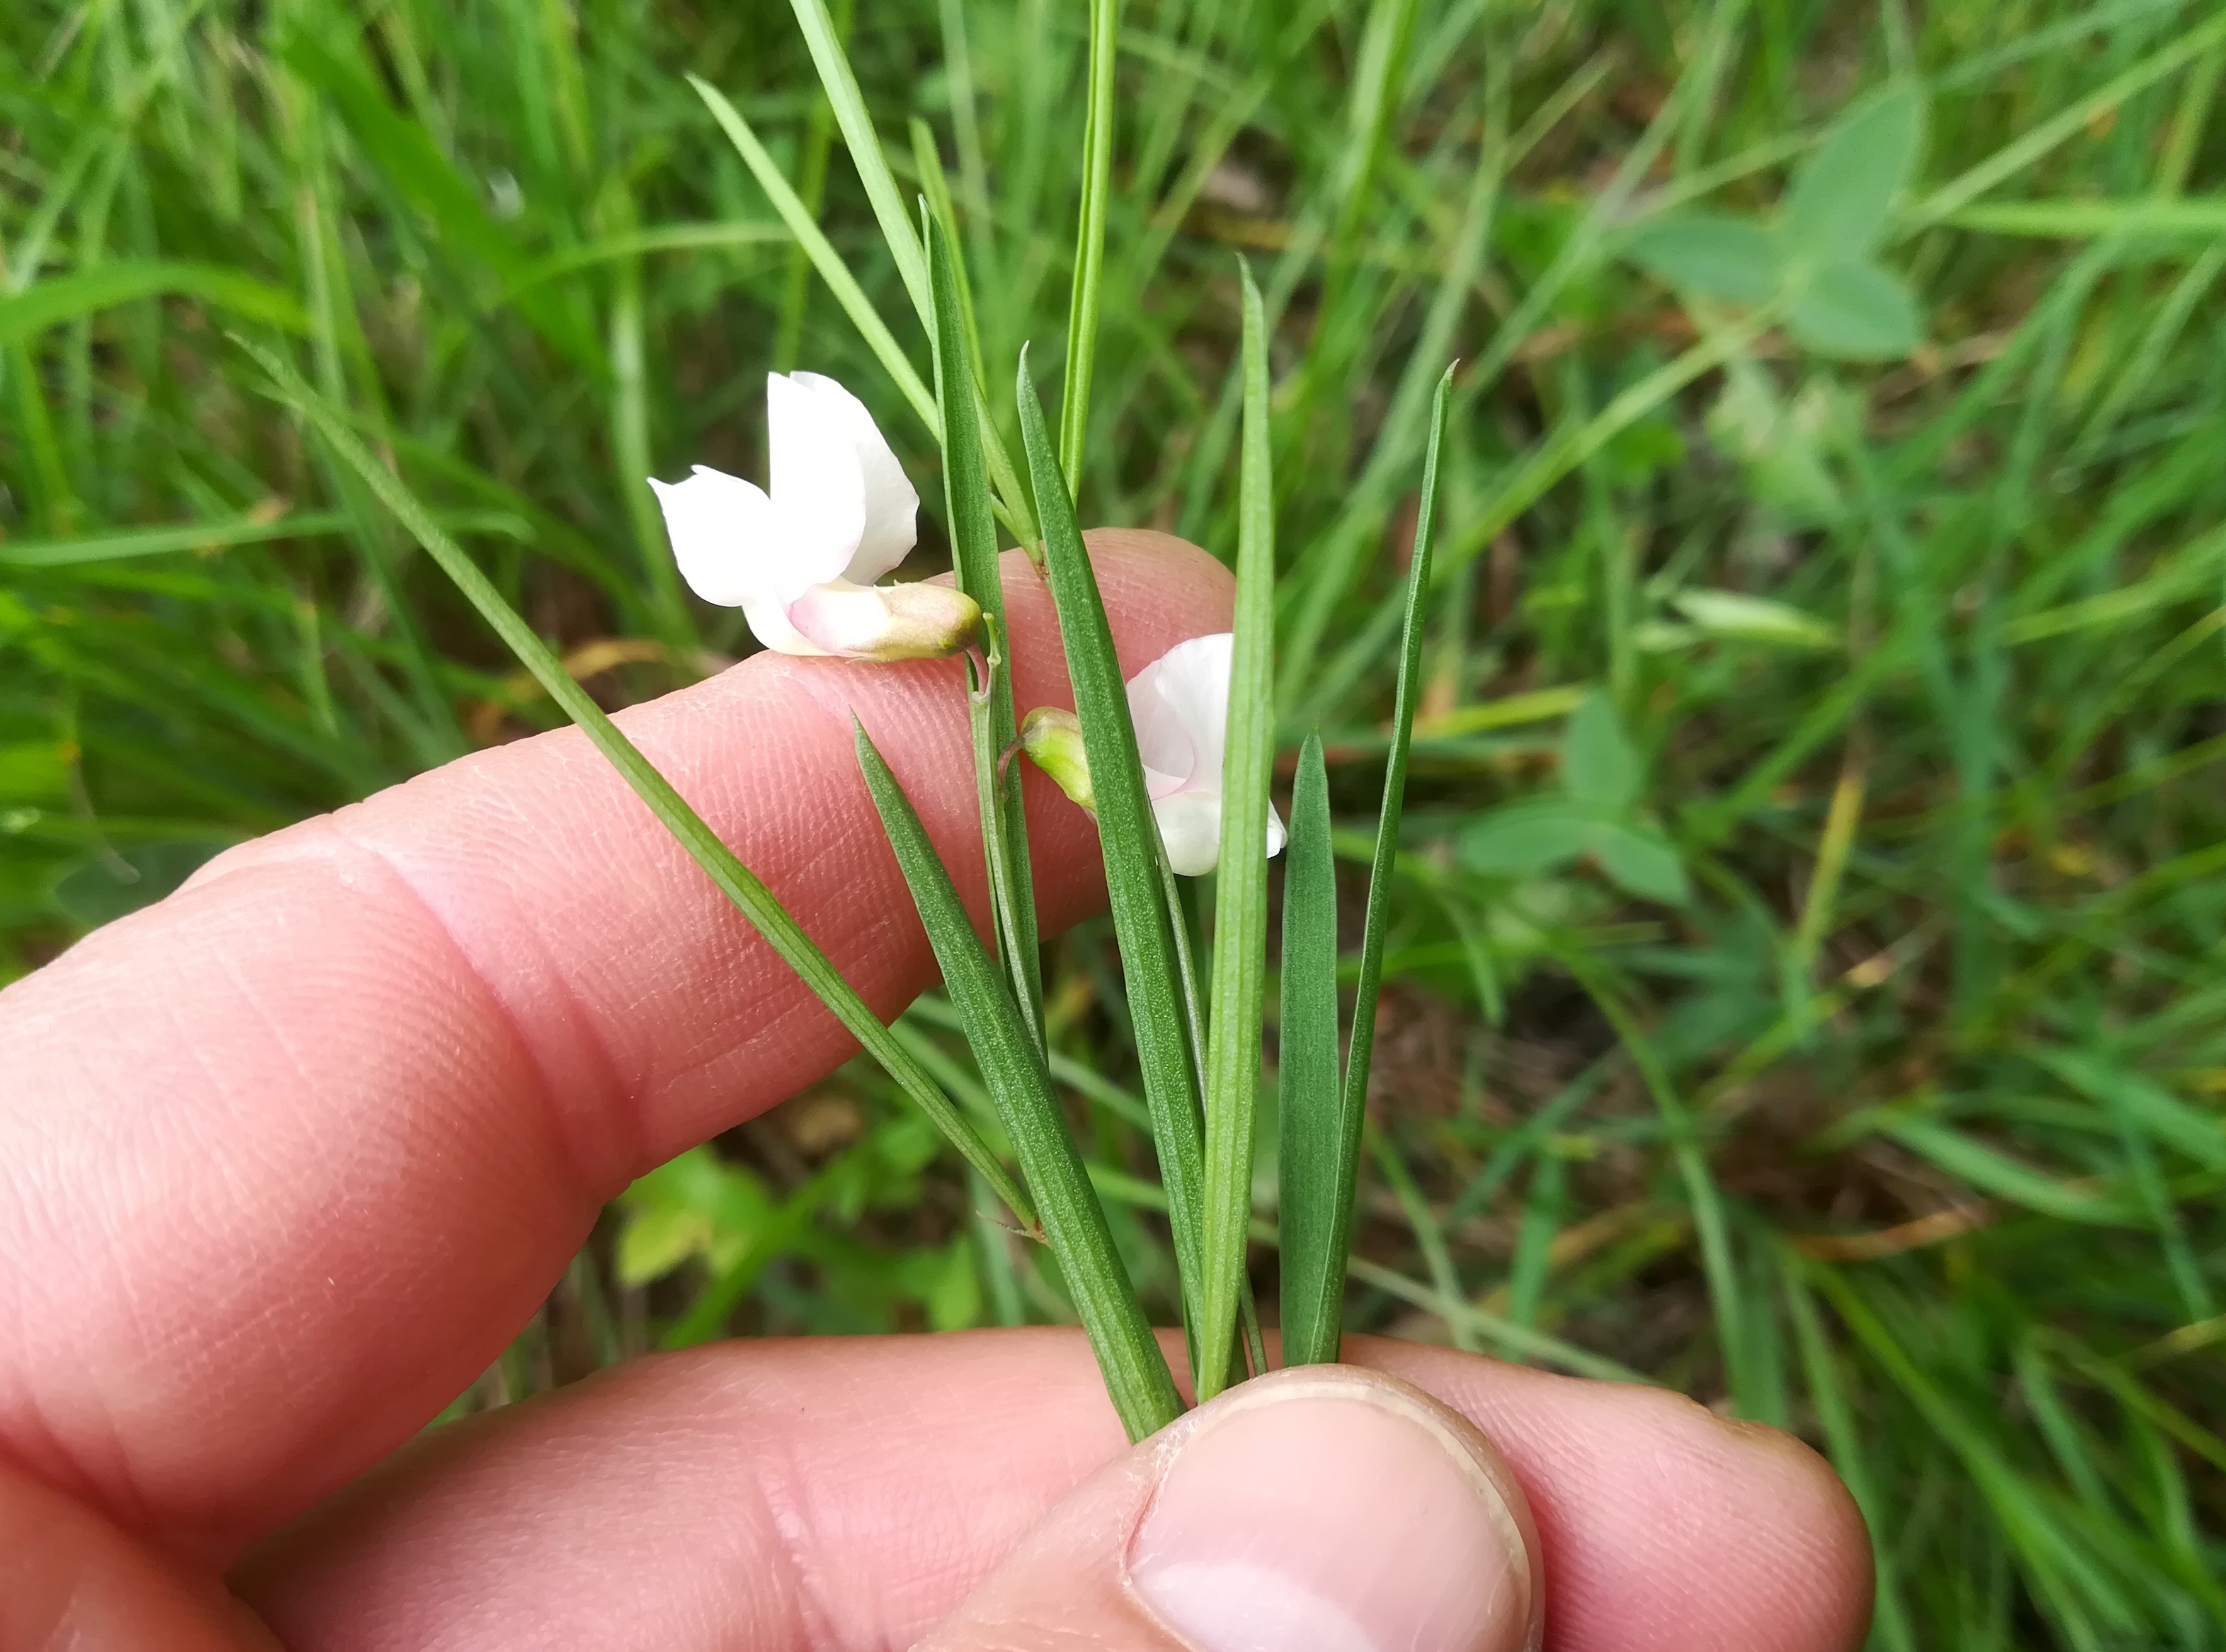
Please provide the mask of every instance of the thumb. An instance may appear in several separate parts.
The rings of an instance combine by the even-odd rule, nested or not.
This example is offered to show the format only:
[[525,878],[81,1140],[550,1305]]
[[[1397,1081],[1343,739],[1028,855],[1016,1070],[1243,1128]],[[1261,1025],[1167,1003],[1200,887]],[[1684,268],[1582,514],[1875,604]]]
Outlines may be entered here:
[[1500,1455],[1466,1420],[1403,1382],[1348,1367],[1307,1367],[1247,1382],[1184,1418],[1092,1477],[1056,1507],[973,1596],[922,1645],[921,1652],[1533,1652],[1542,1642],[1542,1583],[1537,1534],[1521,1490]]

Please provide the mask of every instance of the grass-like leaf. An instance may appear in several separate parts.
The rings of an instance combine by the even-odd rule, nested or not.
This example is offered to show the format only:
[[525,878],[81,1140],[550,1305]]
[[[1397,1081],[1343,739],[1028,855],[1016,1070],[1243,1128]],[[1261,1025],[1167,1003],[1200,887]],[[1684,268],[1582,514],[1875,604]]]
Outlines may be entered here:
[[1068,321],[1059,442],[1061,464],[1070,493],[1078,493],[1086,434],[1091,384],[1098,325],[1108,193],[1111,186],[1111,163],[1116,113],[1116,68],[1120,0],[1091,0],[1090,63],[1080,202]]
[[1110,1396],[1132,1440],[1143,1439],[1173,1420],[1183,1407],[1112,1239],[1111,1232],[1049,1079],[1041,1050],[974,926],[915,810],[862,725],[853,721],[857,758],[956,1006],[982,1077],[1014,1145],[1050,1245],[1097,1357]]
[[[935,400],[864,291],[746,119],[722,92],[697,76],[690,75],[688,81],[712,113],[792,234],[917,415],[932,432],[940,429]],[[922,315],[928,314],[923,276]]]
[[525,667],[612,765],[713,882],[915,1102],[1022,1222],[1034,1225],[1034,1213],[1027,1196],[951,1100],[893,1036],[769,889],[741,861],[568,673],[556,656],[509,604],[398,477],[363,447],[338,411],[280,358],[251,343],[241,341],[285,401],[310,422],[339,459],[356,474],[429,555]]
[[925,254],[887,162],[839,35],[823,0],[792,0],[792,6],[834,114],[900,275],[924,327],[932,330],[931,284]]
[[[1024,351],[1016,384],[1021,438],[1045,543],[1046,562],[1091,779],[1110,906],[1117,936],[1138,1057],[1168,1210],[1180,1292],[1186,1308],[1201,1299],[1203,1135],[1179,968],[1161,886],[1159,837],[1147,792],[1124,683],[1102,599],[1039,400],[1029,378]],[[1228,1325],[1217,1340],[1202,1340],[1187,1323],[1192,1376],[1201,1380],[1204,1365],[1224,1363],[1231,1344]]]
[[981,606],[988,625],[989,680],[970,697],[979,804],[999,946],[1016,999],[1040,1046],[1043,1041],[1038,931],[1019,765],[1002,761],[1017,734],[1009,665],[995,658],[1008,635],[989,481],[979,436],[978,412],[953,250],[934,213],[924,213],[933,292],[936,388],[944,415],[942,448],[948,526],[957,586]]
[[[1274,747],[1274,533],[1266,325],[1262,300],[1248,267],[1240,266],[1243,283],[1243,412],[1234,638],[1223,785],[1206,1064],[1204,1078],[1205,1160],[1199,1338],[1205,1349],[1226,1348],[1236,1331],[1244,1273],[1250,1202],[1254,1116],[1260,1078],[1267,899],[1266,838]],[[1211,1360],[1199,1375],[1199,1398],[1207,1400],[1223,1386],[1223,1370]]]
[[[1294,1258],[1291,1227],[1286,1227],[1283,1293],[1286,1363],[1330,1363],[1339,1358],[1343,1284],[1350,1250],[1359,1152],[1411,735],[1421,684],[1424,622],[1430,581],[1438,479],[1453,367],[1442,375],[1434,399],[1408,582],[1393,723],[1380,814],[1373,852],[1351,1039],[1339,1102],[1326,1121],[1326,1140],[1301,1148],[1307,1169],[1296,1189],[1299,1248]],[[1284,1183],[1286,1224],[1293,1221],[1293,1184]],[[1298,874],[1295,795],[1292,876]],[[1287,1098],[1282,1123],[1287,1137],[1293,1128]],[[1334,956],[1334,908],[1332,896],[1330,951]],[[1288,940],[1284,964],[1287,983],[1292,963]]]
[[1286,1364],[1333,1363],[1337,1357],[1352,1191],[1344,1147],[1338,1022],[1336,897],[1326,772],[1320,734],[1311,734],[1303,746],[1294,786],[1283,893],[1279,1075],[1279,1169],[1282,1350]]

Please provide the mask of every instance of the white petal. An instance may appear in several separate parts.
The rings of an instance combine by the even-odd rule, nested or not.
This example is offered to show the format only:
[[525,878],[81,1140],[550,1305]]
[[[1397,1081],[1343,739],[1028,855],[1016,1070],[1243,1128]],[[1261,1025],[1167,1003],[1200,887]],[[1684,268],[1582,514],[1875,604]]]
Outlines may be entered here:
[[847,416],[833,400],[782,374],[767,378],[767,417],[771,499],[778,525],[783,594],[792,600],[809,588],[843,575],[859,546],[866,524],[866,484]]
[[1287,843],[1287,832],[1284,825],[1271,803],[1269,809],[1266,833],[1266,857],[1272,859],[1281,852]]
[[1142,759],[1147,768],[1174,778],[1179,785],[1220,791],[1234,634],[1223,632],[1179,643],[1129,682],[1129,696]]
[[769,593],[765,573],[773,551],[774,524],[767,495],[747,481],[699,465],[690,478],[675,485],[648,479],[661,504],[677,568],[691,589],[704,600],[724,607],[743,606]]
[[1214,870],[1218,859],[1222,804],[1217,792],[1187,789],[1154,802],[1153,808],[1173,871],[1180,875],[1198,876]]
[[[798,401],[811,401],[815,416],[826,429],[837,430],[856,461],[859,477],[859,536],[838,576],[866,587],[898,564],[919,537],[919,498],[862,402],[824,373],[794,371],[787,378]],[[773,498],[781,499],[780,461],[773,461]]]
[[[858,584],[869,584],[896,568],[916,543],[919,497],[866,406],[836,381],[820,374],[798,372],[789,376],[792,383],[808,391],[844,429],[858,461],[863,486],[863,518],[861,537],[841,576]],[[779,495],[779,473],[776,469],[774,492]]]

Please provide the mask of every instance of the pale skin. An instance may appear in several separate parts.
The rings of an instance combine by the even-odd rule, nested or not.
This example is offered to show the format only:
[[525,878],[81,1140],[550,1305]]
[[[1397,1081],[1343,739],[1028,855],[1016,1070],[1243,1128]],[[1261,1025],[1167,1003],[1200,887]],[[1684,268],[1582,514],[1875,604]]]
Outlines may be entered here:
[[[760,1649],[1025,1648],[1180,1645],[1120,1589],[1114,1560],[1148,1491],[1149,1457],[1127,1449],[1078,1334],[1058,1330],[721,1345],[631,1363],[556,1395],[417,1437],[531,1316],[611,1196],[652,1166],[795,1093],[850,1053],[842,1032],[578,736],[566,732],[497,748],[222,856],[176,896],[98,933],[0,997],[0,1652],[36,1647]],[[1489,1439],[1530,1506],[1550,1645],[1574,1652],[1840,1652],[1860,1642],[1868,1607],[1868,1548],[1845,1492],[1805,1447],[1660,1393],[1564,1379],[1432,1347],[1361,1339],[1347,1356],[1421,1388]],[[867,665],[765,655],[620,721],[885,1015],[932,980],[932,963],[852,759],[855,708],[907,786],[978,912],[982,882],[958,664]],[[1161,535],[1101,531],[1091,541],[1127,670],[1231,620],[1228,576],[1210,557]],[[1091,823],[1034,775],[1029,804],[1046,932],[1103,905]],[[1067,702],[1047,599],[1025,565],[1007,561],[1020,706]]]

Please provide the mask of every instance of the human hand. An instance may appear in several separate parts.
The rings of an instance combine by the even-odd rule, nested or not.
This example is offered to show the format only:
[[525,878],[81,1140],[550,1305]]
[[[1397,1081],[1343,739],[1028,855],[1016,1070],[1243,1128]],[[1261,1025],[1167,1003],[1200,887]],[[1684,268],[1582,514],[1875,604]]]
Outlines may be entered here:
[[[178,895],[97,934],[0,997],[0,1648],[535,1649],[938,1648],[1499,1652],[1523,1645],[1539,1603],[1557,1649],[1832,1652],[1860,1640],[1870,1590],[1866,1540],[1845,1492],[1804,1447],[1658,1392],[1563,1379],[1433,1348],[1354,1338],[1347,1357],[1412,1386],[1338,1367],[1247,1383],[1137,1448],[1125,1447],[1079,1333],[1053,1330],[728,1344],[635,1362],[554,1395],[412,1438],[526,1322],[613,1194],[652,1165],[801,1089],[849,1053],[840,1029],[573,732],[495,749],[220,857]],[[861,713],[981,909],[970,751],[956,662],[862,668],[766,655],[620,721],[884,1014],[932,979],[932,960],[852,760],[849,714]],[[1134,665],[1229,620],[1229,583],[1218,563],[1162,536],[1091,537],[1123,656]],[[1103,901],[1091,823],[1031,776],[1031,825],[1047,933]],[[1008,566],[1021,705],[1065,701],[1053,619],[1032,575]]]

